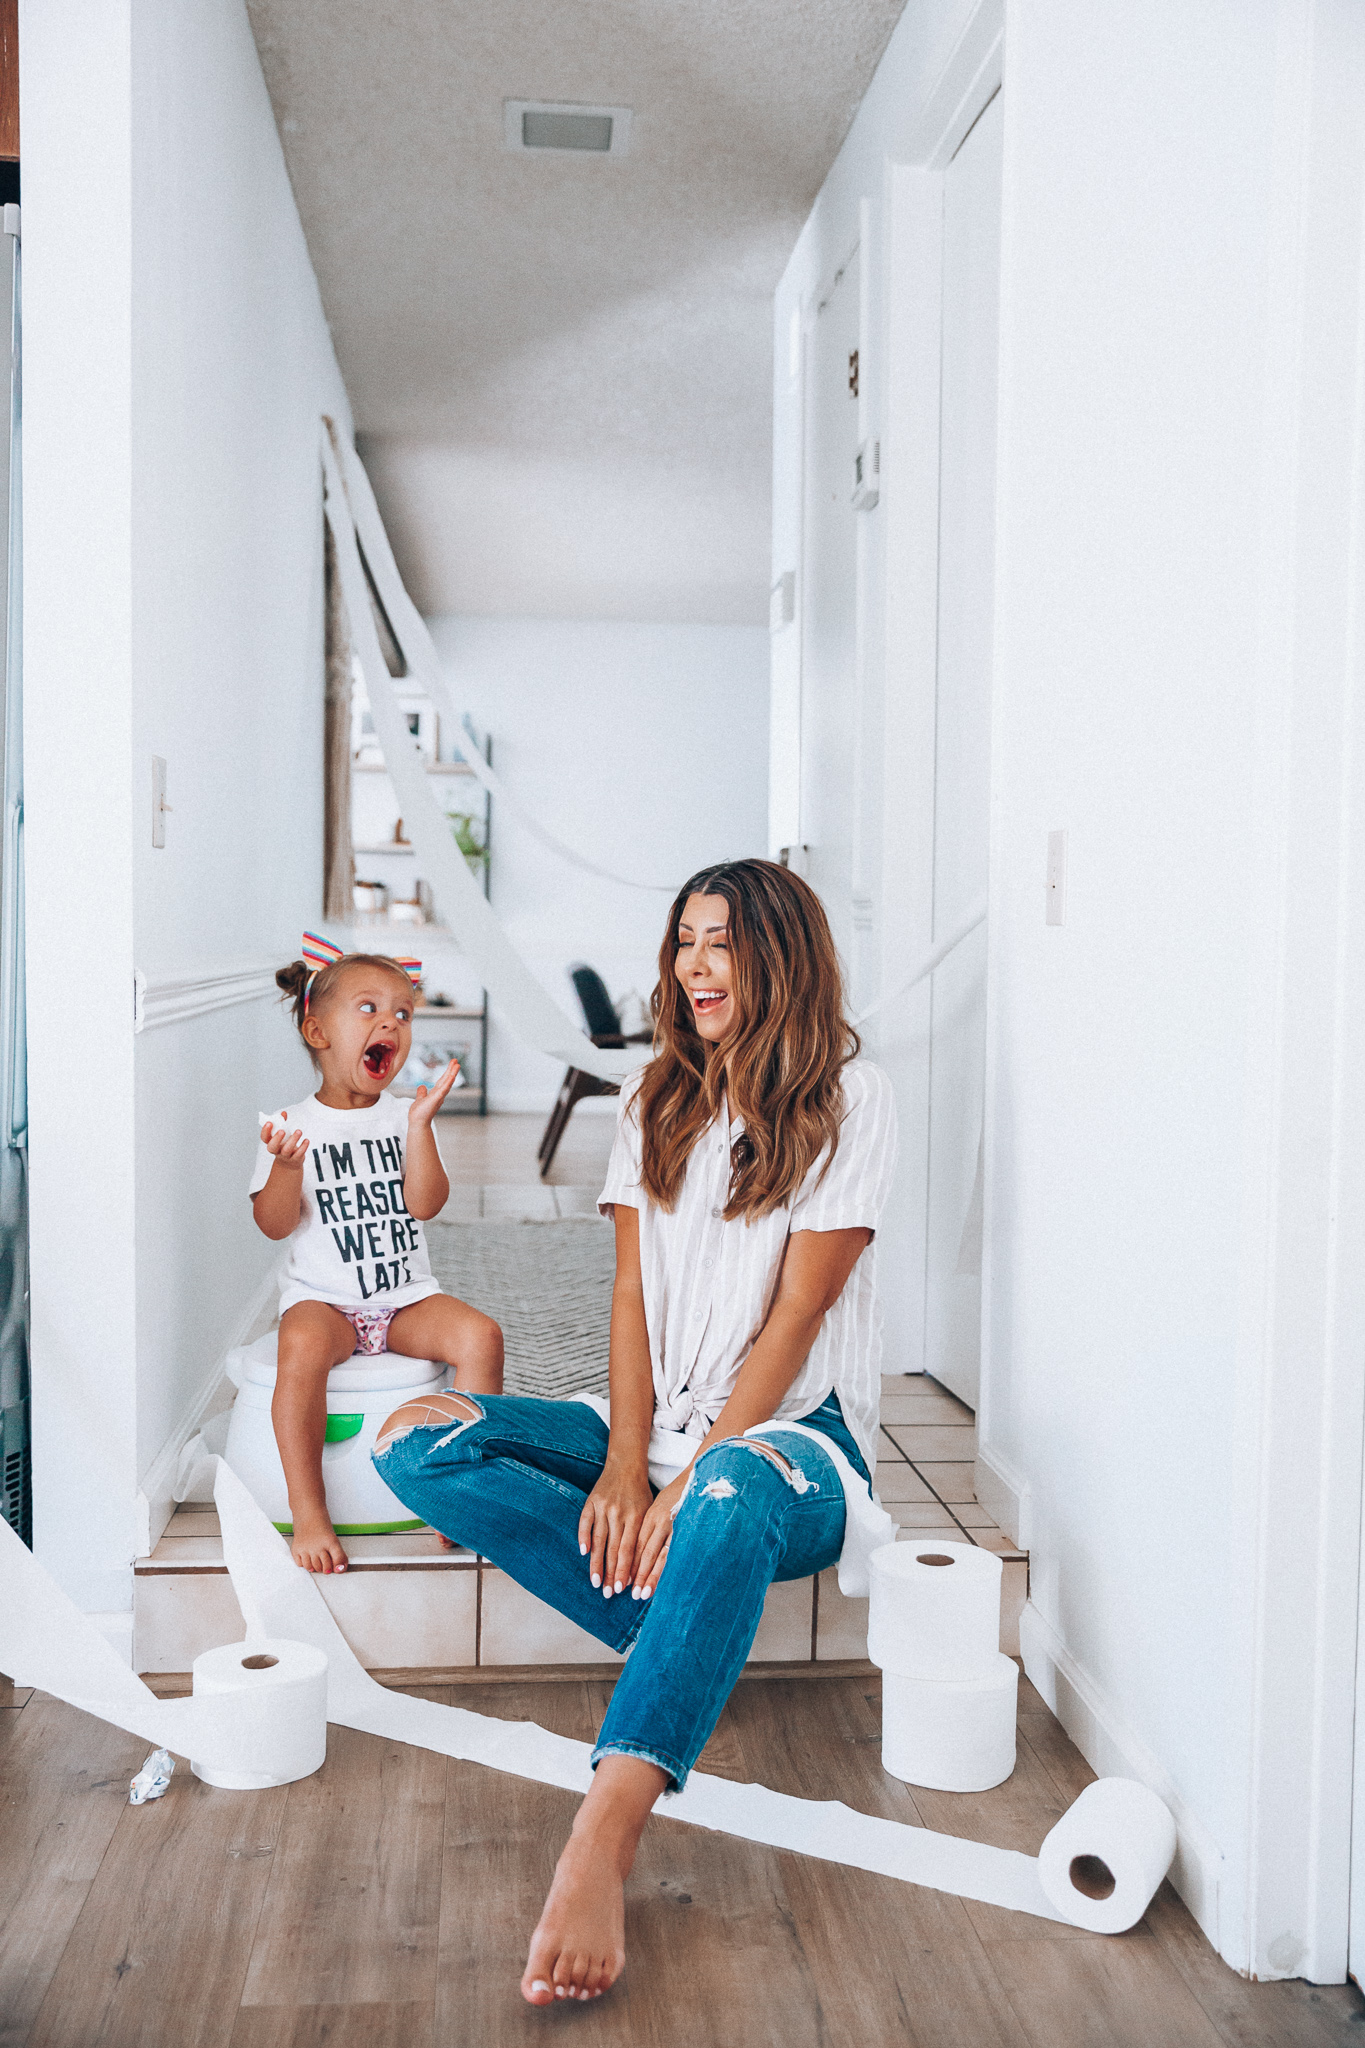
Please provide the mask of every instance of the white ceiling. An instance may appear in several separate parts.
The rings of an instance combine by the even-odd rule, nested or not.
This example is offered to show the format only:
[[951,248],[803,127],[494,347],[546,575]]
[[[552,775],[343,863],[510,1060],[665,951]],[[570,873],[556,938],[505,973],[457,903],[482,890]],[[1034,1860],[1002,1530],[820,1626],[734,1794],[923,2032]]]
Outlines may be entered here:
[[[772,291],[905,0],[248,0],[286,156],[365,453],[414,596],[424,611],[760,623],[767,617]],[[622,157],[511,153],[503,143],[503,101],[520,98],[631,106],[630,151]]]

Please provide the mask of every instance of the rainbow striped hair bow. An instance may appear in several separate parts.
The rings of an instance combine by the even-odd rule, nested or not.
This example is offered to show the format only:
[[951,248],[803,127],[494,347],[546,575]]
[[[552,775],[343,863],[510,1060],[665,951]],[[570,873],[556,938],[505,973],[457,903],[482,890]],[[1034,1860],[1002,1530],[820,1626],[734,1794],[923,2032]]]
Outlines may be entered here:
[[[307,1012],[313,982],[319,972],[348,957],[344,951],[324,936],[311,931],[304,931],[302,937],[302,957],[311,970],[305,988],[304,1007]],[[408,956],[389,956],[408,977],[416,990],[419,983],[422,967],[422,960]]]

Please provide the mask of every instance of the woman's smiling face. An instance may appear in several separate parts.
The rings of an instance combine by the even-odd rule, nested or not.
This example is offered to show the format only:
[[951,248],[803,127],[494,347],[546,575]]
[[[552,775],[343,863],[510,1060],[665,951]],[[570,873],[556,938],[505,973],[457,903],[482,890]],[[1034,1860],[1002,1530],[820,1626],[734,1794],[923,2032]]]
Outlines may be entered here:
[[679,923],[675,973],[687,996],[698,1034],[710,1043],[718,1043],[730,1035],[737,1023],[736,1004],[731,985],[732,963],[728,935],[728,904],[723,896],[693,894],[687,900]]

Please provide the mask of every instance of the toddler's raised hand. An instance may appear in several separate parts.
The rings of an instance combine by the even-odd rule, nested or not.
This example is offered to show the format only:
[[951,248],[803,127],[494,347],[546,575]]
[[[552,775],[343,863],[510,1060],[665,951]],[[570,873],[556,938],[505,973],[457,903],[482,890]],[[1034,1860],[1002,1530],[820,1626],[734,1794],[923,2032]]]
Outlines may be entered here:
[[261,1139],[277,1164],[288,1170],[302,1171],[308,1149],[308,1142],[301,1130],[295,1130],[292,1135],[288,1132],[287,1120],[282,1117],[279,1129],[275,1129],[273,1122],[267,1122],[261,1131]]
[[419,1087],[409,1111],[409,1126],[429,1124],[454,1085],[460,1071],[459,1059],[452,1059],[441,1077],[429,1091],[424,1084]]

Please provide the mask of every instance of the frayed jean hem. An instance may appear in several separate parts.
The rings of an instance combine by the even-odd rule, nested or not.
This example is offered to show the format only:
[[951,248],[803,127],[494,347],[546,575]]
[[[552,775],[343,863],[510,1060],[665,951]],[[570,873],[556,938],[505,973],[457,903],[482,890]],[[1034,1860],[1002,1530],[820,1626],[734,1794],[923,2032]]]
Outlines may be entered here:
[[691,1767],[679,1760],[646,1745],[625,1740],[616,1740],[593,1749],[590,1760],[594,1770],[603,1758],[615,1755],[624,1756],[650,1763],[664,1772],[671,1782],[664,1789],[664,1797],[675,1795],[683,1789]]

